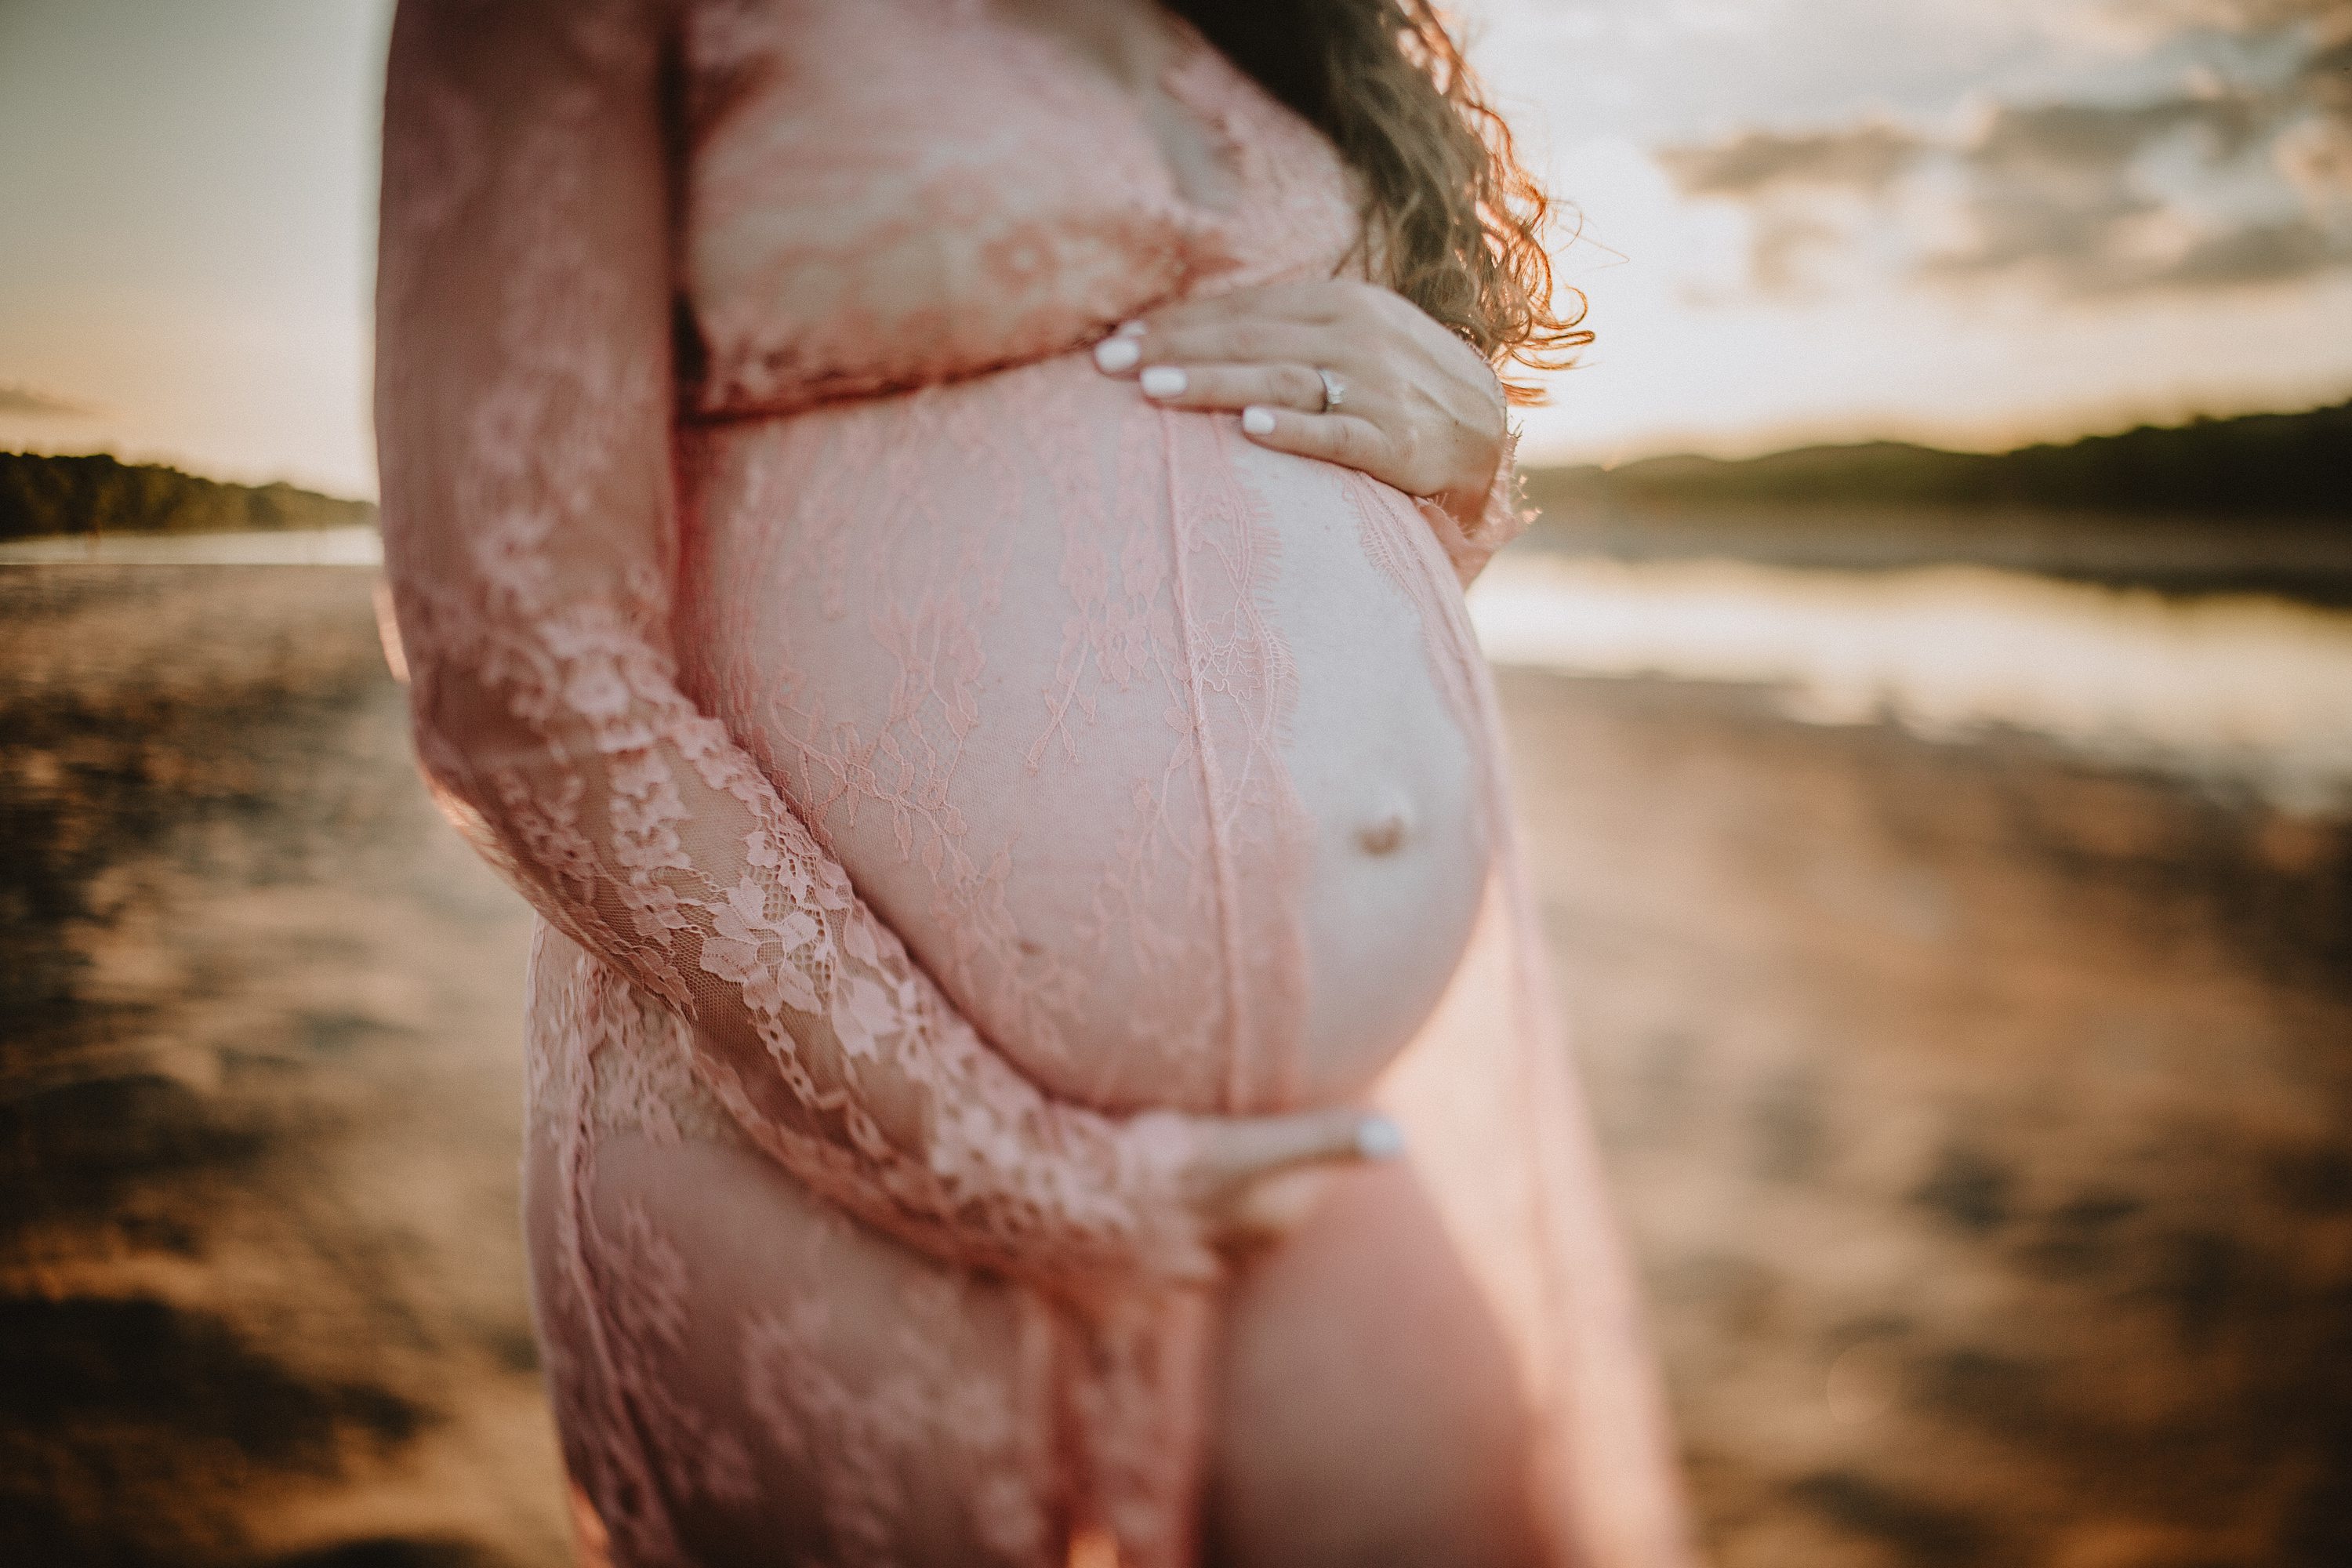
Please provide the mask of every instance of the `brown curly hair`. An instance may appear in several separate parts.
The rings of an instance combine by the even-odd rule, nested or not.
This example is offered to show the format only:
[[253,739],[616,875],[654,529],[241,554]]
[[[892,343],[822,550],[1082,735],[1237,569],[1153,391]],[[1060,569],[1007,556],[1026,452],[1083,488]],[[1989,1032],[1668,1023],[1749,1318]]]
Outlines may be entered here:
[[[1508,126],[1486,101],[1458,46],[1429,0],[1167,0],[1168,5],[1271,93],[1324,132],[1363,182],[1364,251],[1381,259],[1387,283],[1502,365],[1507,361],[1533,370],[1564,367],[1594,335],[1583,326],[1587,301],[1580,289],[1561,289],[1573,302],[1565,314],[1556,309],[1550,263],[1542,240],[1553,204],[1517,159]],[[1538,402],[1538,389],[1506,380],[1513,402]]]

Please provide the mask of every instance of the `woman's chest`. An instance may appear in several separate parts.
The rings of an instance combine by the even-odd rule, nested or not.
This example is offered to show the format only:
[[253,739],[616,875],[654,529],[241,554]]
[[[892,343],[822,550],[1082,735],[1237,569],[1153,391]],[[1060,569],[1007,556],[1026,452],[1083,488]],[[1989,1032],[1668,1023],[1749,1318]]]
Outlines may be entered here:
[[1180,26],[1162,19],[1164,64],[1142,79],[1123,80],[1078,37],[1016,18],[999,5],[1039,5],[1043,0],[702,0],[688,15],[682,99],[681,286],[700,344],[692,403],[707,415],[776,412],[1045,358],[1083,343],[1122,318],[1183,293],[1336,268],[1349,249],[1357,226],[1348,178],[1328,143]]

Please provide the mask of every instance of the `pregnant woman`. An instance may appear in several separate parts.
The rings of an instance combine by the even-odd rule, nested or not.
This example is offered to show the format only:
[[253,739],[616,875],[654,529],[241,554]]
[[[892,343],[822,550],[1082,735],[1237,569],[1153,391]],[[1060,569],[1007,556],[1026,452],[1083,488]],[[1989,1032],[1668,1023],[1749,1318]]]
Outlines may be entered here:
[[1544,1016],[1532,919],[1503,800],[1492,704],[1460,586],[1515,529],[1500,386],[1486,362],[1573,341],[1543,307],[1533,195],[1422,0],[1157,5],[1150,0],[406,0],[394,28],[385,134],[378,405],[386,544],[425,772],[448,812],[535,903],[525,1202],[538,1314],[584,1556],[629,1564],[1561,1564],[1660,1568],[1685,1563],[1664,1426],[1579,1102]]

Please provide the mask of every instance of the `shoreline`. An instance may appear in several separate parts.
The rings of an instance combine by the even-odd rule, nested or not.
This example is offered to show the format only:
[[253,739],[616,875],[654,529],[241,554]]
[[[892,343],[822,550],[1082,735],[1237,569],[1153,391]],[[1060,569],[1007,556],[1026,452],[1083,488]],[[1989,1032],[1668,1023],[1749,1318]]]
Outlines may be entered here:
[[353,524],[323,529],[306,529],[54,535],[0,542],[0,566],[230,565],[352,566],[379,567],[382,563],[381,533],[373,524]]
[[2110,587],[2145,588],[2182,599],[2255,594],[2332,608],[2352,607],[2352,525],[2326,519],[2217,519],[2023,509],[1835,505],[1644,505],[1599,504],[1540,510],[1519,551],[1635,563],[1727,560],[1768,566],[1850,572],[1885,572],[1933,566],[1969,566]]
[[[2328,521],[2262,520],[2221,526],[2210,520],[1991,510],[1790,507],[1630,509],[1584,508],[1575,521],[1545,511],[1506,558],[1550,557],[1633,565],[1718,562],[1802,571],[1879,574],[1933,567],[1969,567],[2100,587],[2147,590],[2180,600],[2257,595],[2331,609],[2352,609],[2352,526]],[[325,529],[55,535],[0,541],[0,565],[215,565],[381,566],[382,535],[372,523]]]

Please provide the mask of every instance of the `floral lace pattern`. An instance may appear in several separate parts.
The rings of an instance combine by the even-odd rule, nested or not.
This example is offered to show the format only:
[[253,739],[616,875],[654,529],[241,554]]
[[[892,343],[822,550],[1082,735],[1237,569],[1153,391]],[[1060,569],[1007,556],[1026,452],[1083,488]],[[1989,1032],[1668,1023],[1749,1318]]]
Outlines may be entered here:
[[[1115,90],[981,0],[404,1],[387,94],[377,394],[387,556],[424,772],[445,808],[542,914],[530,998],[530,1218],[538,1310],[586,1549],[634,1565],[712,1561],[790,1540],[794,1561],[1058,1563],[1081,1532],[1108,1533],[1129,1565],[1192,1559],[1218,1268],[1176,1187],[1189,1110],[1280,1105],[1294,1093],[1280,1048],[1301,1006],[1292,887],[1312,828],[1282,764],[1290,657],[1264,605],[1281,560],[1206,420],[1057,421],[1068,349],[1158,300],[1339,265],[1353,234],[1349,186],[1330,149],[1186,33],[1162,85],[1216,140],[1243,197],[1230,212],[1189,201]],[[1040,946],[1009,891],[1008,848],[973,841],[950,787],[997,670],[1004,560],[1052,551],[1066,610],[1036,623],[1039,723],[1019,747],[1033,777],[1087,768],[1082,729],[1146,723],[1168,762],[1093,826],[1110,841],[1070,871],[1063,941]],[[1588,1355],[1563,1431],[1618,1430],[1622,1458],[1580,1456],[1556,1480],[1561,1549],[1612,1566],[1679,1562],[1655,1411],[1638,1347],[1613,1340],[1617,1361]],[[1487,736],[1458,606],[1429,598],[1431,541],[1400,542],[1394,498],[1367,504],[1365,547],[1414,596],[1465,734]],[[794,640],[850,614],[892,655],[899,696],[886,723],[845,722],[844,696],[795,675]],[[945,463],[973,510],[904,550],[860,489],[910,461]],[[1097,993],[1119,995],[1156,1048],[1148,1096],[1086,1080]],[[814,606],[801,622],[681,587],[748,531],[776,581]],[[1448,553],[1465,574],[1515,527],[1506,475],[1487,527]],[[1621,1278],[1588,1190],[1564,1222]],[[1494,1031],[1496,1049],[1541,1049],[1532,1014]],[[891,852],[845,867],[842,848],[877,830]],[[1054,538],[1019,525],[1040,495],[1061,524]],[[1566,1318],[1528,1331],[1539,1348],[1584,1331]],[[915,955],[899,928],[944,933]]]
[[[1279,1105],[1301,997],[1295,886],[1311,832],[1279,754],[1296,679],[1263,595],[1281,567],[1278,542],[1219,449],[1233,433],[1118,397],[1083,363],[1024,367],[908,399],[811,413],[783,425],[730,426],[694,439],[698,525],[686,543],[678,630],[688,688],[745,743],[822,838],[860,868],[860,889],[985,1036],[1057,1094],[1098,1105],[1241,1111]],[[1044,492],[1035,471],[1072,477]]]

